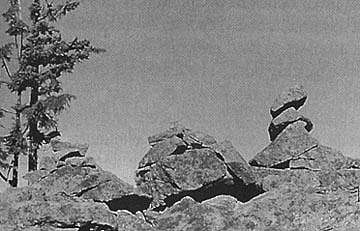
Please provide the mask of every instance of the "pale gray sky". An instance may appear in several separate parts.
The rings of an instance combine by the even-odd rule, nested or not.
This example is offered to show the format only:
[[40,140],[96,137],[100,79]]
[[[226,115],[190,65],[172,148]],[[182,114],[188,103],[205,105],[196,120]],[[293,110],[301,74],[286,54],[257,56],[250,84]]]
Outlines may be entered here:
[[[268,1],[252,0],[240,1],[222,0],[154,0],[150,1],[132,0],[91,0],[83,2],[79,9],[64,19],[59,27],[67,38],[88,38],[94,45],[105,48],[108,52],[91,58],[89,62],[79,65],[74,73],[63,78],[64,90],[78,96],[71,109],[61,116],[60,125],[64,139],[90,143],[89,153],[105,169],[113,172],[126,181],[133,183],[134,172],[139,161],[148,149],[147,137],[168,127],[170,122],[178,120],[188,127],[204,131],[220,140],[229,139],[248,160],[269,143],[267,128],[271,120],[269,109],[276,96],[283,90],[297,83],[304,85],[309,94],[308,101],[302,111],[315,125],[312,134],[324,144],[340,150],[345,154],[359,157],[360,143],[360,108],[359,104],[360,90],[359,68],[360,58],[360,1],[272,0]],[[6,8],[6,0],[0,0],[1,11]],[[0,28],[3,32],[5,25],[2,20]],[[6,41],[1,33],[0,42]],[[1,88],[1,98],[5,97]]]

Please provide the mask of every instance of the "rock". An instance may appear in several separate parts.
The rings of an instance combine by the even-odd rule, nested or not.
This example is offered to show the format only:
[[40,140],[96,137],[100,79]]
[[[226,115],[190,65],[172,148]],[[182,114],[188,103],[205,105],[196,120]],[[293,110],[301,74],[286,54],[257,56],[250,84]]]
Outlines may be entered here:
[[234,213],[234,208],[235,204],[233,202],[217,203],[215,206],[208,202],[200,204],[189,197],[184,197],[181,201],[177,203],[172,207],[162,213],[157,219],[155,228],[158,230],[165,231],[200,230],[210,230],[208,231],[217,230],[230,230],[227,228],[231,227],[235,228],[235,226],[232,226],[232,217]]
[[150,145],[153,145],[157,143],[175,136],[177,136],[180,138],[185,131],[186,129],[184,126],[180,125],[179,126],[175,126],[165,131],[155,135],[151,136],[148,137],[148,141]]
[[289,188],[294,190],[301,189],[306,189],[310,187],[314,188],[320,185],[320,181],[317,172],[313,171],[309,171],[304,169],[292,170],[287,169],[287,170],[276,169],[264,168],[260,168],[254,167],[254,173],[256,174],[258,182],[262,189],[266,191],[271,191],[279,188],[285,185]]
[[234,213],[233,226],[240,230],[331,230],[351,230],[356,227],[360,227],[360,208],[356,202],[356,198],[351,193],[344,191],[339,191],[327,194],[323,194],[315,192],[298,191],[290,190],[286,188],[279,188],[281,189],[271,191],[261,195],[253,200],[249,203],[243,204],[238,203]]
[[340,152],[332,149],[332,148],[320,145],[312,149],[300,156],[292,160],[291,160],[289,164],[290,168],[305,168],[315,170],[325,170],[330,169],[337,170],[347,168],[347,158]]
[[182,125],[177,125],[165,131],[155,135],[148,137],[148,141],[151,146],[155,145],[155,144],[175,136],[182,139],[188,145],[194,144],[192,145],[201,145],[208,146],[212,144],[216,143],[216,140],[212,137],[202,132],[198,131],[193,131],[189,129]]
[[280,114],[285,110],[292,107],[297,110],[298,109],[305,103],[307,96],[307,94],[303,87],[303,86],[296,85],[296,86],[290,88],[286,91],[280,94],[275,100],[272,106],[271,107],[270,112],[273,118],[277,117]]
[[[289,160],[295,159],[314,148],[317,147],[319,142],[308,134],[307,130],[305,128],[305,123],[301,121],[298,121],[294,123],[287,126],[279,135],[274,141],[259,153],[250,161],[250,165],[257,166],[284,168],[289,167]],[[280,166],[283,164],[285,166]]]
[[347,157],[345,158],[347,158],[346,163],[346,168],[353,169],[360,169],[360,159],[353,158]]
[[152,227],[143,220],[138,218],[130,213],[125,211],[120,211],[116,213],[109,210],[106,204],[91,201],[76,197],[72,197],[64,193],[60,193],[48,195],[43,190],[32,187],[25,187],[21,188],[11,189],[0,194],[0,229],[9,231],[22,230],[70,230],[70,228],[76,230],[139,230],[153,230]]
[[[139,168],[142,168],[152,164],[158,161],[159,161],[169,155],[171,155],[177,151],[178,150],[181,150],[182,152],[186,150],[186,144],[179,138],[175,136],[173,136],[168,139],[162,140],[157,143],[148,151],[139,164]],[[180,151],[179,152],[176,153],[180,153]]]
[[105,201],[109,200],[133,193],[133,187],[119,179],[115,175],[98,168],[66,165],[53,171],[39,179],[36,183],[46,190],[47,193],[53,194],[57,192],[64,192],[69,195],[74,195],[76,196],[99,201]]
[[274,141],[277,136],[290,124],[294,123],[297,121],[303,121],[305,124],[306,122],[305,129],[309,132],[312,130],[313,126],[312,122],[308,119],[301,115],[293,108],[288,108],[272,120],[268,130],[269,131],[270,141]]
[[84,157],[86,152],[87,152],[89,145],[87,144],[73,144],[69,142],[64,142],[57,140],[52,140],[51,142],[51,146],[54,153],[55,153],[55,157],[57,161],[64,161],[68,158],[75,157]]
[[194,131],[188,129],[181,125],[178,126],[171,128],[166,131],[153,136],[148,137],[149,143],[152,147],[139,163],[139,168],[143,168],[152,164],[160,160],[169,155],[183,154],[187,150],[192,149],[209,147],[217,142],[213,137],[212,137],[202,132]]
[[241,155],[235,148],[230,141],[225,141],[218,144],[214,145],[214,149],[221,157],[219,158],[223,159],[227,166],[230,170],[232,175],[233,175],[239,179],[240,179],[246,184],[254,183],[256,180],[252,170],[248,163],[245,160]]
[[[1,200],[0,213],[0,224],[4,224],[11,225],[19,229],[24,230],[31,227],[49,225],[55,228],[78,228],[89,223],[93,223],[95,225],[116,227],[116,215],[110,212],[105,204],[103,204],[90,202],[79,199],[74,199],[63,194],[58,194],[46,197],[32,189],[31,187],[23,187],[25,188],[13,189],[5,192],[0,196]],[[11,192],[17,196],[12,195],[13,200],[5,200]],[[27,197],[23,197],[23,195],[30,195]]]
[[155,229],[160,231],[181,230],[197,230],[224,231],[247,230],[278,230],[282,231],[293,230],[356,230],[360,225],[360,208],[353,193],[340,190],[324,194],[311,190],[293,190],[285,186],[270,191],[259,196],[246,203],[239,202],[230,197],[225,197],[221,196],[199,203],[189,197],[185,197],[171,207],[160,214],[156,219]]
[[230,195],[241,201],[246,201],[258,194],[263,192],[259,186],[255,185],[256,180],[251,168],[248,164],[236,150],[229,141],[218,144],[214,138],[201,132],[195,132],[186,128],[182,128],[167,131],[148,139],[155,143],[150,150],[141,161],[138,169],[136,173],[136,182],[139,190],[145,194],[150,195],[153,199],[151,204],[151,208],[161,210],[172,205],[177,201],[186,196],[190,196],[198,201],[203,201],[217,195],[223,194]]
[[137,186],[145,193],[151,195],[154,199],[154,207],[156,207],[163,204],[164,199],[169,196],[174,194],[178,194],[183,191],[187,191],[199,189],[203,186],[223,178],[227,175],[226,167],[222,161],[217,158],[216,153],[208,149],[200,149],[198,150],[190,150],[181,155],[168,156],[167,158],[157,163],[149,169],[140,171],[137,172]]

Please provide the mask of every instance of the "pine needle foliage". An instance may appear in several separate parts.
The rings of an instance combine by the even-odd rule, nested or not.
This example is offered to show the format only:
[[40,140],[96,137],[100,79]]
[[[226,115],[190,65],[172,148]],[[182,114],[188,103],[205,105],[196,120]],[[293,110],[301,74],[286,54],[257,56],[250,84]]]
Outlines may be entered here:
[[[77,63],[88,60],[91,54],[104,52],[104,50],[92,46],[89,40],[76,38],[69,41],[64,40],[61,33],[56,27],[56,23],[79,6],[80,1],[68,0],[62,1],[32,0],[29,10],[30,22],[25,22],[22,18],[21,0],[9,0],[9,8],[2,14],[8,27],[5,33],[15,41],[0,46],[0,59],[3,69],[8,77],[6,80],[0,78],[0,86],[5,85],[11,94],[17,97],[17,104],[12,106],[13,113],[9,113],[14,119],[14,124],[9,130],[9,135],[0,138],[0,168],[13,169],[13,175],[17,167],[17,159],[20,154],[28,155],[28,171],[37,170],[37,151],[42,144],[47,143],[53,138],[60,134],[58,130],[58,115],[70,106],[71,101],[75,99],[74,95],[63,93],[60,77],[67,73],[72,73]],[[29,102],[22,102],[22,96],[27,92],[30,92]],[[16,63],[16,69],[12,72],[9,67],[9,62]],[[11,179],[11,184],[16,187],[17,179]],[[13,160],[11,164],[6,164],[10,156]],[[0,110],[0,118],[6,115]]]

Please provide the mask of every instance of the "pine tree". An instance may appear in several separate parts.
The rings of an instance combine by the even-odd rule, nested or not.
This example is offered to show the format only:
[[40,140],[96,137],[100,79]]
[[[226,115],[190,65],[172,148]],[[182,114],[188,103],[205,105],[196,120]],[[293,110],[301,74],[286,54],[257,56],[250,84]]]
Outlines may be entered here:
[[[62,38],[61,33],[55,26],[58,20],[77,8],[81,2],[68,0],[62,3],[55,4],[46,0],[33,0],[29,8],[30,20],[27,24],[22,18],[21,0],[9,0],[9,8],[3,15],[9,26],[6,32],[12,38],[14,42],[6,44],[0,48],[0,58],[8,80],[0,80],[0,84],[6,85],[10,92],[17,97],[17,103],[12,107],[13,111],[4,108],[1,112],[7,112],[12,115],[14,122],[9,134],[1,139],[0,152],[0,165],[12,170],[12,178],[8,180],[9,172],[5,177],[2,173],[2,178],[9,181],[10,185],[17,187],[17,172],[19,155],[24,154],[28,156],[28,171],[33,171],[37,169],[37,152],[41,145],[60,135],[58,131],[57,116],[68,107],[72,99],[76,99],[74,95],[64,93],[59,78],[65,73],[71,73],[77,63],[87,60],[92,53],[98,53],[104,50],[93,47],[88,40],[82,40],[75,38],[70,41],[66,41]],[[28,91],[30,95],[28,102],[23,103],[22,99]],[[11,73],[9,62],[16,67],[15,71]],[[12,164],[6,164],[8,157],[12,157]],[[17,54],[13,55],[15,49]]]

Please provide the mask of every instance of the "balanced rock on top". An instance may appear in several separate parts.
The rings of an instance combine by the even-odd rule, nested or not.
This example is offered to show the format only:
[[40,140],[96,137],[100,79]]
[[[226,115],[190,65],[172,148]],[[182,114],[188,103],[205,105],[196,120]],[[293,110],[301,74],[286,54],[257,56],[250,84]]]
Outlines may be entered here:
[[305,103],[307,96],[305,91],[302,86],[296,86],[288,89],[278,96],[270,110],[273,118],[268,130],[269,132],[271,143],[261,151],[250,161],[250,165],[274,168],[297,168],[318,170],[333,169],[342,169],[349,165],[349,161],[342,153],[325,146],[320,145],[319,141],[312,137],[309,133],[313,127],[312,122],[307,118],[301,115],[297,110]]
[[309,133],[312,130],[313,126],[312,122],[307,118],[301,115],[298,111],[293,108],[288,108],[272,120],[269,126],[268,130],[270,138],[271,141],[276,140],[275,139],[288,125],[296,122],[297,121],[302,121],[306,123],[305,128]]
[[307,98],[307,94],[303,86],[299,85],[295,85],[295,86],[290,88],[279,95],[275,100],[273,104],[270,109],[270,112],[273,118],[277,117],[280,113],[287,109],[291,107],[295,108],[297,110],[302,106],[303,106]]

